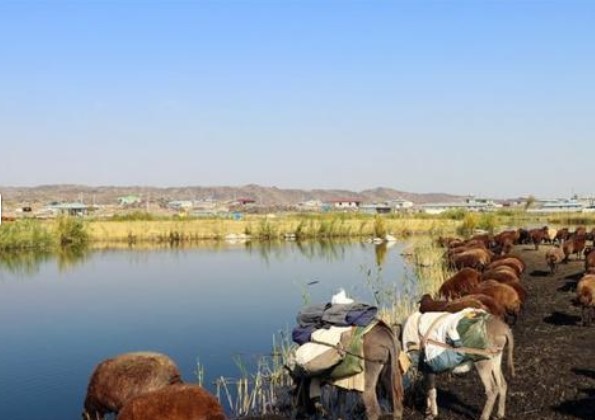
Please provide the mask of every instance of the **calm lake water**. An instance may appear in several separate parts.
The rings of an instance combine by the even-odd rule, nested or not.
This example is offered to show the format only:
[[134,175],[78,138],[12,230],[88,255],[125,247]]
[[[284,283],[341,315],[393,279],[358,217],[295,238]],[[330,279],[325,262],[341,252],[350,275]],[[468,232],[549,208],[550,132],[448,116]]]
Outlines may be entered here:
[[96,364],[104,359],[123,352],[149,350],[164,352],[174,359],[180,368],[185,381],[196,382],[197,359],[205,370],[205,386],[214,392],[213,382],[220,376],[238,378],[242,374],[233,359],[239,357],[248,366],[253,366],[258,358],[271,352],[274,335],[292,330],[297,312],[307,300],[311,303],[327,302],[341,287],[357,300],[374,304],[374,290],[401,284],[413,276],[403,264],[400,254],[403,243],[388,248],[366,243],[306,243],[287,242],[276,245],[219,244],[211,248],[187,249],[94,251],[81,256],[46,256],[22,257],[17,260],[0,258],[0,419],[9,420],[79,419],[89,377]]

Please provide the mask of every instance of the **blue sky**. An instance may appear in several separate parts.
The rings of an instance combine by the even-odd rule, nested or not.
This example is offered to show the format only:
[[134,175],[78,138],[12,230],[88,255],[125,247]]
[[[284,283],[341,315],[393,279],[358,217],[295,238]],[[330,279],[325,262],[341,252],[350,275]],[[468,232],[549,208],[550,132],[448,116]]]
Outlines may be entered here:
[[595,149],[595,1],[328,1],[0,1],[0,186],[21,186],[61,183],[96,185],[213,186],[257,184],[282,188],[342,188],[356,191],[383,186],[411,192],[442,192],[497,197],[595,195],[590,175]]

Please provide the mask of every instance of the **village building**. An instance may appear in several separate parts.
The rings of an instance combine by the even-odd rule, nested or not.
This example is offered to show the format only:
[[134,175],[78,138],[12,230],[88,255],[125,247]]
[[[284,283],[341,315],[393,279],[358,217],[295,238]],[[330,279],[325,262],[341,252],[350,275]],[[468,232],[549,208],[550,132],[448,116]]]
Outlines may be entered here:
[[575,198],[571,199],[560,199],[538,200],[534,203],[534,207],[530,207],[526,212],[533,213],[542,213],[575,212],[581,212],[587,207],[584,203],[580,201]]
[[362,202],[362,201],[358,199],[347,198],[344,198],[340,199],[332,200],[331,203],[334,210],[358,210]]
[[324,207],[324,203],[322,201],[318,200],[310,200],[302,202],[301,202],[296,205],[297,210],[300,211],[311,212],[315,212],[322,211]]
[[141,197],[137,195],[125,195],[127,196],[122,196],[117,198],[118,204],[122,207],[126,207],[138,205],[141,203]]
[[488,199],[478,199],[471,197],[462,202],[431,203],[429,203],[420,205],[419,208],[424,212],[430,214],[438,214],[452,210],[463,210],[471,212],[485,212],[494,211],[502,207],[502,205],[496,203],[492,200]]
[[51,204],[45,207],[44,211],[51,213],[54,216],[66,215],[71,216],[84,216],[88,213],[89,207],[81,202],[72,202],[70,203],[61,203]]

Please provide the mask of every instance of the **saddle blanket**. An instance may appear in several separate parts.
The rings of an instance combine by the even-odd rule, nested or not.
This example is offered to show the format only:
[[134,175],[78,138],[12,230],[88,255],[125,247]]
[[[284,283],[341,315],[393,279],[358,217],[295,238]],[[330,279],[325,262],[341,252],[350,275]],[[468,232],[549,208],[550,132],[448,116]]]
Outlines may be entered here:
[[[440,312],[427,312],[423,314],[416,312],[407,319],[403,331],[403,350],[408,353],[415,351],[422,351],[423,356],[419,361],[432,371],[436,373],[451,369],[468,360],[475,360],[479,357],[455,350],[459,347],[466,347],[480,349],[485,349],[488,343],[485,328],[485,323],[488,315],[485,311],[468,308],[456,313]],[[440,345],[432,344],[431,340],[448,345],[445,347]],[[424,346],[422,342],[425,338],[429,340]]]

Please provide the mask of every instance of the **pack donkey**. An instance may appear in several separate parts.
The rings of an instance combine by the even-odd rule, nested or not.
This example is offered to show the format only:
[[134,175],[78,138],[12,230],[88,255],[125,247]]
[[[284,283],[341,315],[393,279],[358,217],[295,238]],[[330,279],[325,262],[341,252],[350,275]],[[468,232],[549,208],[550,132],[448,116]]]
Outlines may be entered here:
[[[374,327],[363,336],[364,371],[365,379],[365,386],[362,397],[366,412],[366,419],[371,420],[378,420],[382,412],[378,401],[377,390],[382,391],[390,397],[392,407],[393,419],[398,420],[402,419],[403,409],[403,399],[404,395],[401,372],[398,359],[400,350],[399,342],[390,326],[382,322],[378,322]],[[310,397],[309,392],[312,378],[293,376],[295,387],[295,402],[298,418],[304,418],[323,409],[320,404],[315,404]],[[315,379],[324,381],[324,377]]]
[[[489,315],[485,323],[485,330],[487,342],[487,348],[456,347],[441,340],[432,339],[433,333],[436,329],[435,322],[423,331],[420,328],[420,318],[423,314],[416,312],[409,317],[405,323],[403,330],[403,346],[406,353],[419,351],[419,370],[423,373],[426,396],[426,405],[425,419],[432,419],[438,416],[436,381],[437,373],[425,365],[423,353],[428,345],[438,346],[455,353],[478,356],[459,365],[452,369],[446,370],[456,373],[466,373],[474,365],[477,370],[485,389],[486,401],[479,420],[489,420],[497,399],[498,399],[497,418],[504,418],[507,389],[507,384],[502,371],[501,365],[504,348],[507,342],[509,346],[507,363],[512,376],[514,377],[513,351],[514,343],[512,332],[509,326],[497,317]],[[443,317],[442,313],[434,313],[435,318]]]

